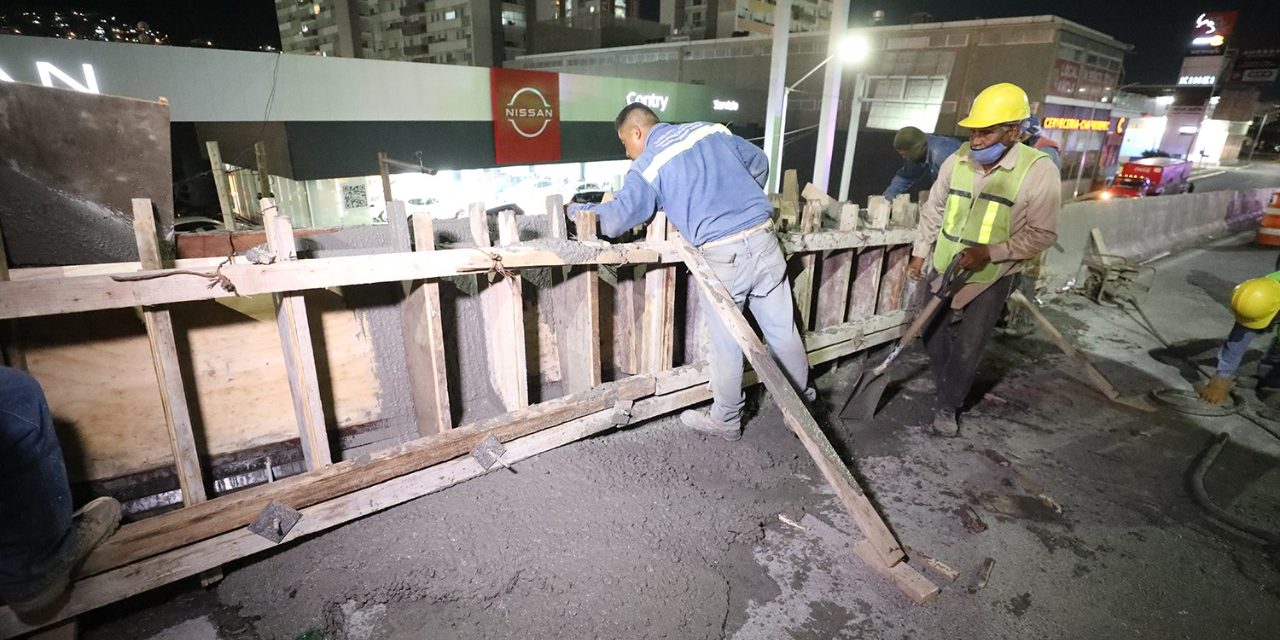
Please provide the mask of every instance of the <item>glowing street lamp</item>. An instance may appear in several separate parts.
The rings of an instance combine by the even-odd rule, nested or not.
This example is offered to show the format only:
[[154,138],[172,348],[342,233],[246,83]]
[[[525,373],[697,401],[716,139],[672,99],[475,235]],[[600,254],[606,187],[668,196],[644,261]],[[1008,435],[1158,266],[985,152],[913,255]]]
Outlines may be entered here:
[[[863,35],[852,33],[839,40],[836,50],[791,84],[784,89],[779,112],[775,112],[774,104],[770,104],[765,121],[771,121],[776,117],[779,123],[777,131],[776,151],[770,159],[769,183],[771,192],[776,192],[780,183],[780,176],[782,152],[785,136],[786,113],[790,94],[802,83],[833,60],[838,59],[840,64],[852,64],[865,60],[870,50],[870,43]],[[815,168],[829,165],[831,154],[829,142],[824,149],[819,149],[818,158],[815,162]],[[824,108],[830,100],[833,112],[835,97],[824,90],[823,101]],[[773,55],[778,55],[779,49],[775,47]]]

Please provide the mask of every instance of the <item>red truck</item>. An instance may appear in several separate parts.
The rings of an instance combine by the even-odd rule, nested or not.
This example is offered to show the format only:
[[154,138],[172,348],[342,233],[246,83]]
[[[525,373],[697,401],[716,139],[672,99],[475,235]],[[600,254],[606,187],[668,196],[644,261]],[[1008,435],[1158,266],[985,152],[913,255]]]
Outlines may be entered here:
[[1190,181],[1192,163],[1185,160],[1163,157],[1155,157],[1128,162],[1122,165],[1111,185],[1100,194],[1102,199],[1119,198],[1135,198],[1154,195],[1188,193],[1194,191],[1194,186]]

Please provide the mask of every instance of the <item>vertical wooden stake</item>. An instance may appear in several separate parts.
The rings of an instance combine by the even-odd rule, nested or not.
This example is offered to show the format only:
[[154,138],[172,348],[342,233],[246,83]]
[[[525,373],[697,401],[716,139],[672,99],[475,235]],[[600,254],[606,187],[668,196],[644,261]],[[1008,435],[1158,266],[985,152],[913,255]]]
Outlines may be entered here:
[[[332,458],[325,421],[305,300],[300,292],[273,294],[276,305],[277,323],[306,465],[310,471],[331,464]],[[296,260],[296,246],[292,228],[287,218],[280,216],[273,199],[263,198],[260,202],[269,247],[278,262]]]
[[[674,344],[671,338],[674,321],[674,267],[665,267],[658,265],[650,265],[645,275],[645,296],[642,321],[641,354],[643,373],[657,373],[672,367],[674,359]],[[668,236],[667,229],[668,224],[664,213],[658,213],[649,224],[646,239],[654,242],[666,240]]]
[[[807,252],[798,257],[803,270],[796,277],[793,295],[799,312],[800,324],[799,328],[802,334],[810,330],[813,304],[813,284],[815,276],[816,254],[812,252]],[[799,231],[803,234],[813,233],[818,224],[821,213],[821,205],[815,201],[810,201],[805,203],[802,213]]]
[[880,246],[863,249],[857,256],[857,263],[853,288],[846,318],[850,321],[868,318],[875,314],[879,293],[885,253],[885,248]]
[[565,214],[563,208],[563,197],[557,194],[546,197],[546,210],[548,222],[548,238],[555,240],[567,240],[567,232]]
[[[401,312],[406,361],[418,430],[423,436],[445,432],[452,428],[440,307],[439,285],[436,281],[404,282],[406,292]],[[393,249],[398,252],[408,251],[410,244],[405,204],[402,200],[388,203],[388,222],[390,226]],[[413,216],[413,249],[418,252],[434,250],[433,221],[426,213]]]
[[259,188],[259,199],[270,198],[274,197],[270,188],[270,178],[265,142],[259,141],[254,144],[255,156],[255,163]]
[[891,206],[888,200],[882,196],[870,196],[868,207],[869,228],[874,229],[886,229],[889,224],[891,213]]
[[876,313],[882,315],[901,309],[903,305],[905,284],[907,280],[906,272],[911,252],[911,245],[892,247],[887,253],[883,279],[880,288],[880,296]]
[[207,141],[206,146],[219,203],[221,214],[225,230],[234,231],[236,227],[234,212],[229,193],[227,173],[220,152],[218,141]]
[[[166,425],[184,506],[189,506],[206,501],[207,497],[182,376],[174,329],[168,309],[161,307],[145,307],[142,314],[148,337]],[[142,270],[151,270],[163,268],[152,203],[150,199],[139,198],[132,201],[134,231]],[[218,568],[201,573],[201,585],[207,586],[222,579],[222,570]]]
[[[845,320],[850,290],[853,263],[856,251],[849,249],[833,251],[823,259],[821,270],[821,279],[818,290],[816,328],[820,329],[842,324]],[[856,229],[858,210],[857,205],[844,205],[841,210],[839,220],[839,230],[843,232]]]
[[[494,386],[507,411],[528,407],[528,369],[523,302],[523,279],[519,274],[500,275],[480,292],[482,308],[490,340],[487,346],[490,370]],[[482,249],[488,247],[488,222],[482,203],[471,207],[471,224],[473,235]],[[504,211],[499,214],[499,242],[503,246],[516,244],[519,240],[514,212]]]
[[[147,307],[142,312],[149,340],[166,423],[184,504],[189,505],[205,501],[207,496],[202,476],[180,369],[172,320],[167,309],[160,307]],[[133,222],[142,270],[163,269],[156,230],[152,200],[139,198],[132,201],[134,218]]]
[[377,156],[381,181],[384,203],[389,207],[393,200],[392,195],[392,190],[389,171],[387,161],[387,154],[384,152],[378,152]]
[[[566,280],[555,288],[561,292],[557,299],[559,361],[564,393],[569,394],[587,390],[602,384],[599,312],[599,278],[596,266],[581,266],[572,268]],[[594,212],[584,211],[577,213],[575,222],[578,240],[590,242],[597,240],[597,220]]]
[[[17,320],[7,322],[0,322],[0,349],[3,349],[3,359],[0,363],[7,362],[9,366],[26,371],[28,367],[24,351],[21,347]],[[9,275],[6,249],[5,249],[3,229],[0,227],[0,281],[9,281]]]

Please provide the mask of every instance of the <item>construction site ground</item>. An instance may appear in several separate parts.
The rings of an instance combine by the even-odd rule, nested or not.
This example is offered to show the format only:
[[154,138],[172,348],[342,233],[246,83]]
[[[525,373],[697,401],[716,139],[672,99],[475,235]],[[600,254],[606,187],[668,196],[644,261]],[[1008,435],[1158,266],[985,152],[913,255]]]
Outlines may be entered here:
[[[887,404],[873,423],[829,421],[828,431],[921,569],[943,588],[934,602],[918,606],[860,561],[850,547],[861,536],[765,394],[739,443],[689,433],[673,416],[574,443],[517,465],[515,474],[501,470],[230,567],[222,581],[204,590],[190,581],[95,613],[81,622],[84,638],[223,639],[677,638],[796,639],[857,638],[1274,638],[1280,625],[1280,552],[1218,524],[1190,497],[1189,470],[1217,432],[1232,436],[1204,481],[1213,502],[1263,527],[1280,532],[1280,441],[1241,416],[1208,418],[1162,410],[1149,414],[1106,401],[1050,342],[1036,334],[998,337],[988,349],[958,439],[939,439],[921,427],[931,416],[932,383],[919,349],[897,366]],[[1122,392],[1137,395],[1164,388],[1191,389],[1196,375],[1183,358],[1210,365],[1232,319],[1226,305],[1235,282],[1272,271],[1277,250],[1254,247],[1242,236],[1159,261],[1153,289],[1139,300],[1173,349],[1164,348],[1131,311],[1096,304],[1076,294],[1043,294],[1045,312]],[[847,396],[850,370],[826,371],[819,384],[829,404]],[[1265,346],[1261,339],[1246,361],[1240,395],[1258,408],[1250,376]],[[949,582],[920,561],[930,555],[961,574]],[[973,589],[975,576],[985,559],[995,560],[985,588]]]

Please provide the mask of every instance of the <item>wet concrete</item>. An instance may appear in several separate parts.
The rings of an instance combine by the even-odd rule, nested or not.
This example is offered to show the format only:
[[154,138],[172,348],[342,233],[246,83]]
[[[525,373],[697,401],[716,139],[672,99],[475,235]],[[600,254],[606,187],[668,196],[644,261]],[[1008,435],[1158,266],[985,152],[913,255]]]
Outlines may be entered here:
[[[770,401],[762,401],[739,443],[704,439],[669,418],[588,439],[518,464],[519,474],[491,474],[233,567],[210,592],[184,585],[95,615],[86,624],[84,638],[151,637],[187,620],[211,620],[224,640],[255,638],[668,638],[1271,638],[1280,620],[1280,563],[1274,550],[1218,524],[1193,502],[1185,485],[1190,464],[1215,434],[1226,430],[1233,438],[1204,482],[1216,503],[1259,525],[1280,529],[1280,443],[1241,417],[1210,418],[1138,411],[1108,402],[1046,340],[1000,337],[988,352],[958,439],[937,439],[920,427],[930,415],[931,386],[918,351],[899,364],[889,400],[874,422],[829,424],[829,431],[903,542],[961,572],[955,583],[920,565],[943,590],[933,603],[917,606],[867,568],[849,549],[860,536]],[[1229,283],[1270,270],[1275,251],[1222,246],[1161,263],[1146,309],[1175,348],[1196,344],[1192,359],[1208,359],[1231,323],[1216,286],[1192,274],[1204,270]],[[1051,301],[1045,311],[1125,394],[1188,385],[1181,368],[1150,356],[1162,346],[1123,311],[1066,296]],[[833,371],[819,381],[828,403],[844,398],[849,371]],[[969,586],[985,558],[995,560],[987,586],[971,593]],[[986,528],[968,528],[960,513],[973,514]]]

